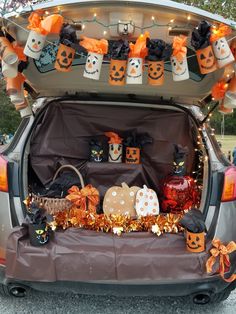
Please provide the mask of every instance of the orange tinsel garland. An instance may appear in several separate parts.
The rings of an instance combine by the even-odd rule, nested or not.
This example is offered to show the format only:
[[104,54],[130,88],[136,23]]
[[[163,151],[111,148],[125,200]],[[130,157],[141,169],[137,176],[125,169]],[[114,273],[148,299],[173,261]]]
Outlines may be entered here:
[[213,267],[218,257],[219,261],[219,269],[218,271],[225,282],[231,282],[236,279],[236,275],[234,274],[228,278],[224,278],[225,272],[229,270],[231,263],[230,264],[229,254],[235,251],[236,251],[236,243],[232,241],[226,246],[222,244],[220,240],[216,239],[212,241],[213,248],[210,251],[210,252],[212,256],[207,260],[206,265],[207,273],[211,273]]

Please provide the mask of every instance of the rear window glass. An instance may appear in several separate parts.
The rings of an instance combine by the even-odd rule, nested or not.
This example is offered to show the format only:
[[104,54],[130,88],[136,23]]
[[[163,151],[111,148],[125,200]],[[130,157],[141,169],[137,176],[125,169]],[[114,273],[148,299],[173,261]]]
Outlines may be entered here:
[[[55,70],[54,68],[54,64],[56,60],[56,58],[59,42],[55,40],[54,45],[49,44],[44,47],[43,49],[39,60],[34,60],[35,65],[37,69],[40,73],[44,73]],[[201,81],[204,77],[205,76],[200,73],[195,53],[192,49],[188,48],[188,58],[189,56],[188,63],[189,71],[190,75],[190,79],[191,79],[197,82]],[[80,54],[76,54],[74,59],[73,62],[73,66],[84,65],[85,66],[87,53],[86,52],[82,47],[79,47],[76,51]],[[171,72],[171,66],[170,62],[166,62],[165,65],[165,70]],[[104,56],[104,63],[109,63],[110,58],[109,54]]]

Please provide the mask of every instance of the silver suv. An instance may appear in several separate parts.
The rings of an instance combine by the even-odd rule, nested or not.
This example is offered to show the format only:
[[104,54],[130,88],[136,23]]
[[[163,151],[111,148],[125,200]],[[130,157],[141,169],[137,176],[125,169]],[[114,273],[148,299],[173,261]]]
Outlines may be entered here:
[[[207,75],[200,75],[194,51],[188,48],[190,80],[174,83],[169,63],[165,63],[165,84],[158,87],[147,85],[146,77],[142,85],[108,86],[109,60],[104,58],[100,80],[95,81],[82,78],[86,56],[83,50],[75,57],[72,72],[61,73],[54,70],[55,52],[52,44],[57,38],[49,37],[39,60],[30,59],[29,65],[24,73],[27,78],[26,84],[35,100],[32,110],[24,110],[22,121],[12,141],[0,155],[0,292],[6,295],[24,296],[29,288],[45,291],[65,290],[70,289],[79,293],[121,294],[175,296],[190,295],[195,303],[226,300],[236,283],[226,283],[217,272],[212,275],[207,274],[205,266],[212,239],[219,238],[224,244],[236,239],[236,168],[231,165],[220,150],[208,121],[210,115],[203,115],[201,107],[208,102],[212,85],[222,76],[222,69]],[[24,201],[31,190],[36,187],[45,187],[50,183],[56,170],[63,164],[70,164],[80,168],[86,182],[98,187],[103,193],[108,187],[126,181],[130,186],[145,183],[159,192],[162,180],[172,169],[174,143],[188,147],[187,173],[195,177],[202,190],[199,210],[203,213],[207,230],[207,247],[205,252],[192,254],[186,251],[183,234],[166,234],[159,237],[145,232],[132,232],[119,237],[112,234],[72,228],[62,231],[55,232],[48,244],[39,248],[30,246],[24,224],[26,212]],[[233,22],[207,12],[170,1],[115,1],[66,1],[62,6],[62,1],[53,1],[35,5],[35,9],[56,13],[60,11],[68,21],[74,21],[80,35],[97,38],[105,37],[110,40],[129,35],[132,40],[147,27],[152,38],[161,38],[167,42],[172,42],[173,36],[183,33],[190,36],[193,29],[203,18],[215,23],[223,22],[229,25]],[[143,152],[142,163],[135,168],[125,164],[93,163],[88,162],[88,142],[94,136],[100,136],[112,129],[122,135],[127,131],[135,129],[142,133],[148,130],[154,143]],[[7,17],[8,28],[21,44],[27,40],[27,33],[22,28],[27,27],[28,10],[19,17]],[[232,253],[229,275],[236,271],[236,260]]]

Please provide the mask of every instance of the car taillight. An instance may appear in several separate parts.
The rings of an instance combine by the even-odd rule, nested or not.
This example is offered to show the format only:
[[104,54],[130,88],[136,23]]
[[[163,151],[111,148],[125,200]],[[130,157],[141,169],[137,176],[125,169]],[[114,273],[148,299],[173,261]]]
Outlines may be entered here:
[[7,162],[0,154],[0,191],[7,192],[8,192],[8,185],[7,168]]
[[233,166],[229,168],[225,171],[224,184],[224,186],[222,196],[222,202],[224,202],[236,200],[236,167]]

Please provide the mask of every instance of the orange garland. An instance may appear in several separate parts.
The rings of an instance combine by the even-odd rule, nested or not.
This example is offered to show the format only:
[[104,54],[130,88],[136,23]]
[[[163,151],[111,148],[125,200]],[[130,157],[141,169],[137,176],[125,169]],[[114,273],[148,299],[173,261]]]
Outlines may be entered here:
[[228,88],[228,84],[223,80],[222,80],[218,82],[212,87],[212,96],[214,99],[215,100],[220,100],[224,98],[225,96],[225,94]]
[[213,248],[210,251],[210,252],[212,256],[207,260],[206,265],[207,273],[211,273],[212,272],[212,268],[218,257],[219,259],[219,266],[218,273],[219,271],[221,277],[227,282],[231,282],[235,280],[236,278],[236,274],[233,274],[231,277],[227,278],[224,277],[225,272],[229,270],[231,263],[230,264],[229,254],[235,251],[236,251],[236,243],[232,241],[226,246],[222,244],[220,240],[216,239],[212,241]]

